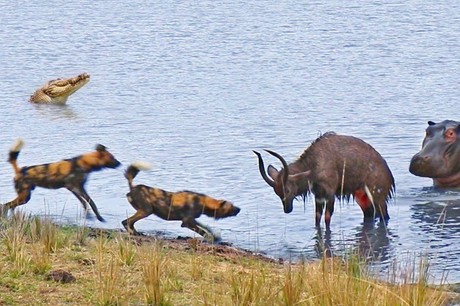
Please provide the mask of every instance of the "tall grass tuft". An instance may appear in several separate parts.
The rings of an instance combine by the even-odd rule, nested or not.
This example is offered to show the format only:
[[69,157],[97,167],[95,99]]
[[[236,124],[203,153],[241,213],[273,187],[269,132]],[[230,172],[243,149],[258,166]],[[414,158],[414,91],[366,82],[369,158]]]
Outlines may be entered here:
[[96,279],[95,277],[97,292],[97,296],[96,303],[99,305],[119,305],[123,296],[122,285],[120,284],[121,278],[120,268],[107,246],[108,242],[104,235],[99,235],[98,237],[96,249],[97,249],[97,258],[95,267],[96,271]]
[[132,266],[135,261],[137,252],[136,248],[131,239],[132,238],[125,238],[124,239],[122,235],[118,235],[118,236],[115,240],[117,244],[118,248],[118,257],[121,263],[125,266]]
[[233,305],[256,305],[260,303],[260,301],[274,301],[279,290],[276,286],[280,285],[273,276],[267,277],[265,269],[257,264],[249,269],[240,270],[231,272],[231,287],[230,295]]
[[284,277],[284,282],[282,290],[282,297],[284,305],[294,305],[298,304],[301,299],[304,288],[305,265],[301,264],[296,271],[292,271],[292,265],[287,265],[286,270]]
[[50,219],[46,218],[33,217],[30,221],[30,235],[33,241],[39,241],[43,247],[43,251],[48,254],[55,252],[59,248],[67,243],[65,236],[63,236],[57,225],[53,223]]
[[6,229],[1,232],[2,239],[6,248],[7,253],[7,257],[14,265],[14,271],[12,271],[14,276],[20,275],[26,272],[29,266],[31,259],[27,253],[25,249],[27,241],[26,233],[29,227],[28,218],[25,214],[18,212],[13,214],[11,218],[6,222]]
[[257,299],[256,281],[254,273],[250,273],[249,275],[239,274],[233,274],[231,287],[232,289],[231,293],[232,301],[234,305],[242,305],[240,306],[248,305],[252,305]]
[[43,246],[39,244],[33,244],[31,247],[31,255],[30,262],[32,267],[32,271],[37,274],[44,274],[49,271],[52,267],[51,258],[51,256],[49,252],[43,250]]
[[76,230],[75,237],[75,243],[79,245],[84,245],[90,233],[90,229],[84,225],[82,226],[81,226]]
[[158,242],[155,245],[141,248],[140,251],[142,278],[145,290],[145,303],[149,305],[169,305],[166,295],[165,290],[163,290],[163,279],[165,275],[164,268],[167,262],[167,260],[161,252]]

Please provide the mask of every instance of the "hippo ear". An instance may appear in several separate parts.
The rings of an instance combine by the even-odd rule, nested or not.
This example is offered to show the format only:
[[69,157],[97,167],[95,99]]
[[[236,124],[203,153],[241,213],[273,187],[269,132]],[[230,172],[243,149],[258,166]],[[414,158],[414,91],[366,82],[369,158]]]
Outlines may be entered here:
[[269,165],[267,169],[267,171],[270,177],[275,181],[278,176],[279,172],[276,168],[271,165]]
[[436,123],[432,121],[428,121],[428,125],[431,126],[436,124]]

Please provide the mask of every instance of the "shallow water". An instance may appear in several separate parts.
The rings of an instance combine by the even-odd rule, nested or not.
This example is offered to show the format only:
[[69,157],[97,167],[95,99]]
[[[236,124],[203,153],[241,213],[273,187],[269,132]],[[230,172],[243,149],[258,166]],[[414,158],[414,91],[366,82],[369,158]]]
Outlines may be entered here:
[[[198,4],[163,1],[105,2],[78,1],[55,4],[45,1],[13,2],[1,1],[0,49],[2,129],[0,143],[6,158],[8,149],[16,138],[23,137],[26,144],[19,158],[20,165],[50,162],[92,151],[96,143],[103,143],[125,166],[92,174],[86,187],[108,223],[84,219],[80,203],[66,190],[35,189],[30,202],[21,209],[27,212],[53,216],[57,221],[120,229],[120,221],[134,212],[125,199],[128,186],[122,174],[125,167],[136,159],[153,163],[153,171],[140,173],[135,181],[171,190],[195,190],[232,201],[243,209],[237,217],[216,221],[203,216],[200,220],[220,232],[224,241],[272,256],[296,260],[319,258],[326,245],[333,254],[342,255],[353,249],[368,253],[375,270],[384,274],[391,270],[391,263],[426,255],[430,260],[433,282],[446,275],[449,281],[460,281],[460,193],[433,191],[430,179],[415,177],[408,172],[409,159],[419,149],[427,120],[459,119],[460,35],[459,28],[460,8],[457,3],[390,1],[369,3],[332,1],[301,2],[224,2],[202,1]],[[371,144],[384,156],[393,172],[397,186],[396,197],[389,209],[391,219],[387,227],[362,225],[362,213],[355,203],[337,203],[330,233],[315,230],[313,199],[296,203],[292,214],[284,214],[280,201],[259,175],[254,150],[273,149],[292,161],[320,134],[330,130],[359,137]],[[26,102],[30,94],[49,79],[72,76],[82,72],[91,74],[91,82],[71,97],[66,107],[35,106]],[[194,236],[193,232],[180,227],[180,222],[167,222],[152,216],[135,224],[139,231],[177,236]],[[4,161],[0,166],[0,202],[14,198],[11,166]],[[266,161],[280,167],[277,160],[265,155]]]

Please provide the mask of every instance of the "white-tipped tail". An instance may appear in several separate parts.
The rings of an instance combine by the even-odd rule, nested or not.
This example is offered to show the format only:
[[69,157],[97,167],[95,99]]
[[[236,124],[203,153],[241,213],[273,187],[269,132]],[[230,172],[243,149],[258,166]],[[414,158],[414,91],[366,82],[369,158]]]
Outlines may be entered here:
[[142,161],[135,161],[137,162],[133,162],[131,165],[139,170],[144,171],[150,170],[152,167],[150,163]]
[[11,147],[10,150],[12,152],[19,152],[22,148],[24,145],[24,141],[20,138],[18,138]]

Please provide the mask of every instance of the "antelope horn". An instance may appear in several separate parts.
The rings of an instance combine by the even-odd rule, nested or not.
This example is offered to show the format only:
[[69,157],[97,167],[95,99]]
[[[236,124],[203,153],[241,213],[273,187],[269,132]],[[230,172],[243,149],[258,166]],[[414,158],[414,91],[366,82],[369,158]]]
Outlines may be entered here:
[[274,187],[275,185],[274,181],[269,178],[266,173],[264,168],[265,168],[263,160],[260,153],[256,151],[253,150],[253,152],[257,155],[258,159],[259,170],[262,177],[269,186]]
[[289,173],[288,169],[288,165],[284,158],[282,156],[275,152],[270,150],[265,150],[265,151],[274,156],[278,158],[281,162],[283,166],[284,170],[283,177],[282,176],[282,181],[283,185],[285,185],[288,179]]

